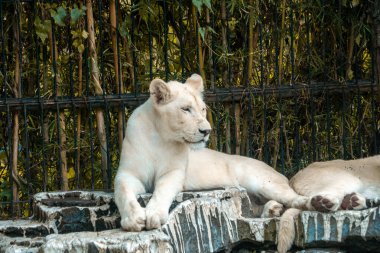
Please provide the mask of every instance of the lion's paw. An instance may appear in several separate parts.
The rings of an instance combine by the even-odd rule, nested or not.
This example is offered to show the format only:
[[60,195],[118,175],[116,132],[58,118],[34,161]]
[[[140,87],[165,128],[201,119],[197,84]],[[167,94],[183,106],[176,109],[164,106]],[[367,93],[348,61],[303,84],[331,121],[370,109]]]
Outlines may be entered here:
[[146,219],[145,209],[141,207],[137,207],[139,208],[135,208],[131,213],[130,211],[130,215],[121,219],[121,226],[124,230],[129,231],[138,232],[142,231],[145,227]]
[[365,197],[359,194],[360,193],[355,193],[347,194],[343,199],[341,205],[341,209],[346,210],[359,210],[364,209],[368,206],[366,206],[366,201]]
[[155,229],[161,227],[162,224],[166,223],[166,222],[168,218],[168,213],[165,211],[157,209],[147,208],[146,213],[146,227],[148,230]]
[[322,212],[326,212],[335,211],[338,209],[340,202],[338,198],[331,195],[326,195],[317,195],[311,198],[310,203],[313,208],[317,211]]
[[269,200],[264,206],[264,207],[263,211],[261,215],[262,218],[267,218],[280,217],[284,211],[284,206],[276,201],[274,200]]

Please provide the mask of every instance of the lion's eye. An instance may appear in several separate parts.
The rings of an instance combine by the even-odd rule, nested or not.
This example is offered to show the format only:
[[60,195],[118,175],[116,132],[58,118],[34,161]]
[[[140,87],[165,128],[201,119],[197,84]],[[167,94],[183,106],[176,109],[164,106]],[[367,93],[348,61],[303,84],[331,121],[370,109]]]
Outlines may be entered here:
[[205,112],[206,110],[205,106],[203,109],[202,107],[202,112]]
[[191,107],[182,107],[181,109],[182,111],[190,113],[191,111]]

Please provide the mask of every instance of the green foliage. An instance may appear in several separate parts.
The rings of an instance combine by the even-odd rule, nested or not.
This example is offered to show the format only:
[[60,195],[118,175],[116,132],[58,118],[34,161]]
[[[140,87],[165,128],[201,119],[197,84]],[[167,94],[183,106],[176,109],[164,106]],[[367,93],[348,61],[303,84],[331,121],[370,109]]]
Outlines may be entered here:
[[86,12],[85,12],[87,8],[85,6],[81,6],[79,9],[77,4],[74,4],[74,8],[71,9],[70,16],[71,18],[70,23],[71,25],[76,24],[79,19],[84,16],[85,16]]
[[51,9],[50,12],[51,16],[54,20],[57,25],[64,27],[65,25],[65,19],[67,14],[64,6],[60,6],[56,9],[58,10]]
[[42,43],[45,43],[46,38],[47,39],[49,31],[51,30],[51,22],[52,21],[48,20],[41,21],[39,17],[37,16],[34,21],[35,30],[38,37],[41,39]]
[[192,0],[192,4],[196,7],[198,12],[201,13],[202,7],[204,5],[210,10],[212,10],[211,1],[212,0]]

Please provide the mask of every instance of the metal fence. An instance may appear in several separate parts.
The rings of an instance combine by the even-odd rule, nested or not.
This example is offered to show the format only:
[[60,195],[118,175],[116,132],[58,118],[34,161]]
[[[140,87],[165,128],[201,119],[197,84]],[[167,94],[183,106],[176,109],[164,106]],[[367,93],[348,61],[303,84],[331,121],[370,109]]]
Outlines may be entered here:
[[170,0],[50,1],[25,0],[0,2],[0,55],[0,218],[23,217],[31,214],[30,198],[35,192],[76,189],[112,189],[113,177],[116,171],[126,122],[133,109],[148,98],[147,88],[152,78],[184,80],[192,73],[200,73],[206,82],[206,100],[209,107],[209,118],[214,128],[209,147],[229,153],[251,156],[266,162],[289,177],[312,161],[339,158],[356,158],[379,153],[378,60],[380,44],[376,33],[379,22],[379,4],[371,1],[301,1],[252,1]]

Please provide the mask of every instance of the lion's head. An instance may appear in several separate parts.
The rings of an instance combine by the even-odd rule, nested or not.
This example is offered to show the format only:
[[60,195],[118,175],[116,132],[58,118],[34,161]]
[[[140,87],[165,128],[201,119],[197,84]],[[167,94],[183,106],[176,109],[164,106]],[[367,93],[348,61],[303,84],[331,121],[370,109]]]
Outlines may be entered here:
[[199,75],[194,74],[183,84],[176,81],[171,81],[167,83],[160,79],[154,79],[150,85],[150,95],[155,113],[158,117],[155,119],[155,123],[161,137],[169,141],[172,141],[189,144],[192,149],[197,149],[205,146],[212,128],[206,118],[206,106],[203,100],[203,80]]

